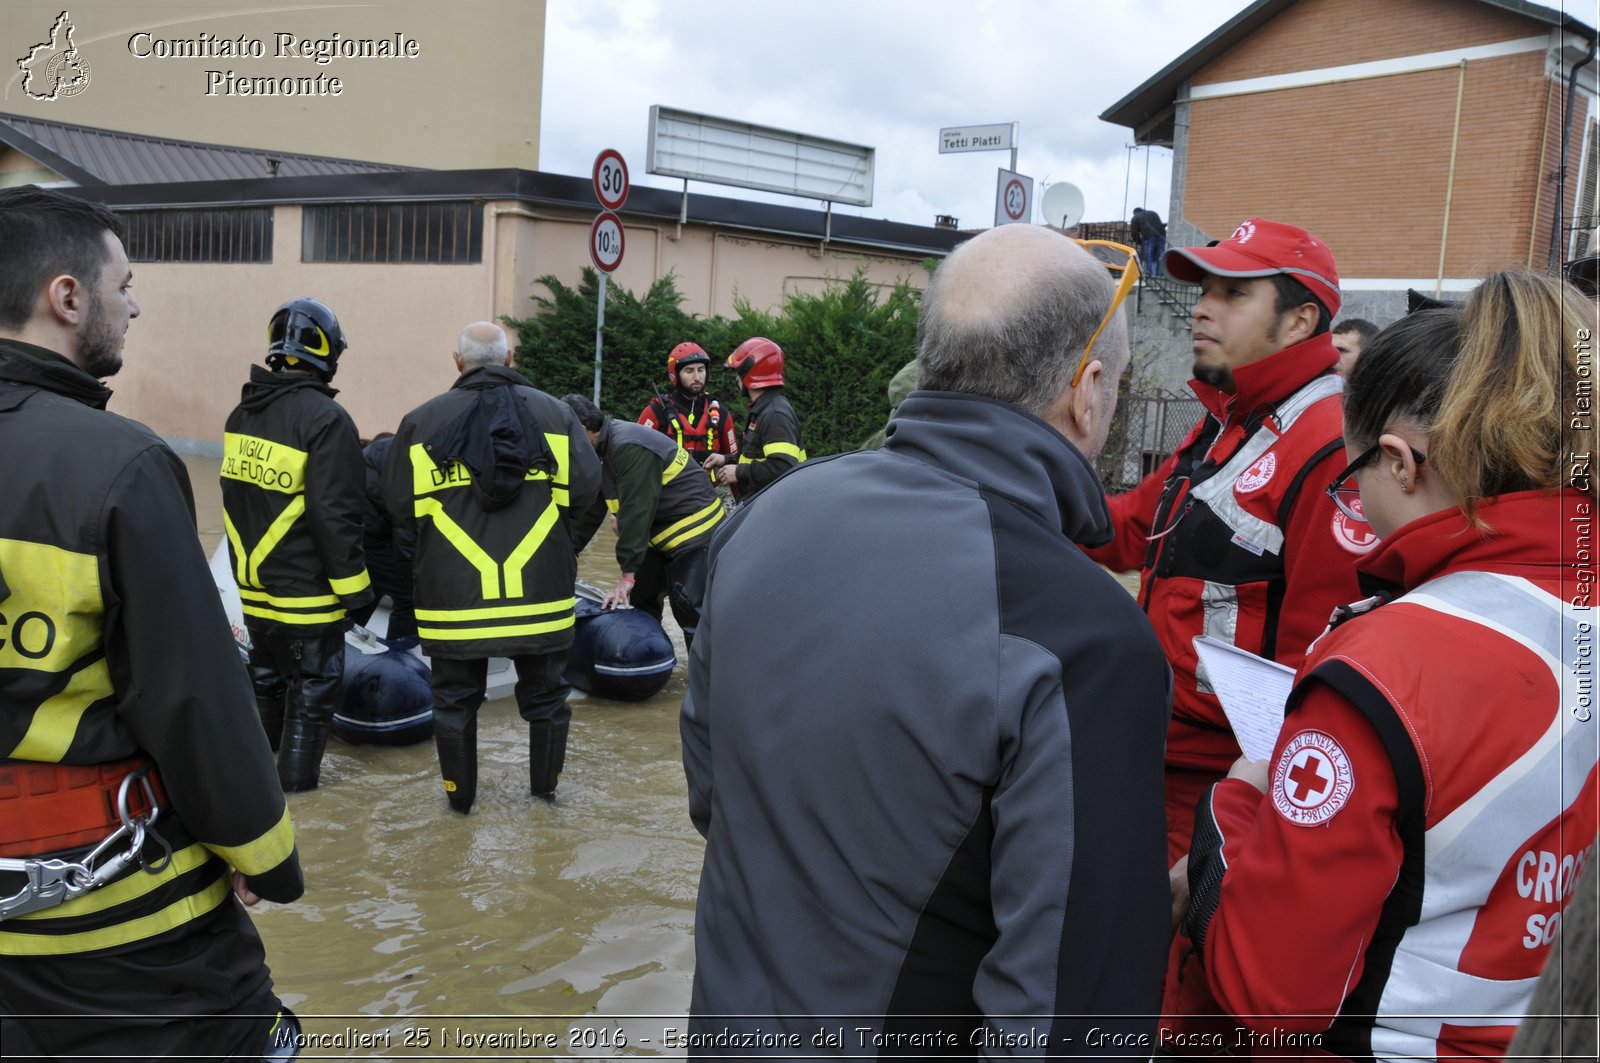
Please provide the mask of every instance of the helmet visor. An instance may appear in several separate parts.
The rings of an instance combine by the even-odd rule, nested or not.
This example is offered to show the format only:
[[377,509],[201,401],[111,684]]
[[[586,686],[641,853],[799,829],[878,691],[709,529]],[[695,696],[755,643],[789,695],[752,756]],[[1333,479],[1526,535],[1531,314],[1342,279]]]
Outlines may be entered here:
[[309,318],[293,312],[274,315],[269,324],[269,350],[297,350],[315,356],[328,356],[331,352],[330,340],[317,324]]

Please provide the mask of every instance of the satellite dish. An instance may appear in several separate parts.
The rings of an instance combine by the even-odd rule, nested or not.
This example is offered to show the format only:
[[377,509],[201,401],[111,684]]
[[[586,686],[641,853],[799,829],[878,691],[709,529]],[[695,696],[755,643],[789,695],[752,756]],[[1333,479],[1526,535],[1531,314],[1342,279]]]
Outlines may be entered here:
[[1057,182],[1049,186],[1045,191],[1042,198],[1043,213],[1048,224],[1063,229],[1068,229],[1075,225],[1082,219],[1085,205],[1082,192],[1074,185],[1064,182]]

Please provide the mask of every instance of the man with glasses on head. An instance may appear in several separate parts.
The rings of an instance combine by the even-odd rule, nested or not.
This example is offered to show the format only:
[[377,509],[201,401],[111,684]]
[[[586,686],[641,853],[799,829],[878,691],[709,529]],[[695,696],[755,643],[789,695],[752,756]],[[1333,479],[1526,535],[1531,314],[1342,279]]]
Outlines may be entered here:
[[[1343,514],[1323,490],[1343,466],[1341,379],[1328,325],[1342,304],[1335,261],[1328,246],[1300,227],[1253,217],[1240,224],[1228,239],[1210,246],[1169,249],[1164,260],[1169,275],[1202,288],[1192,313],[1193,380],[1189,384],[1207,412],[1172,455],[1136,488],[1110,500],[1116,538],[1089,555],[1116,571],[1141,570],[1139,599],[1163,643],[1176,683],[1166,753],[1168,852],[1178,902],[1187,897],[1186,866],[1196,801],[1240,757],[1240,749],[1211,686],[1200,672],[1193,640],[1204,634],[1294,668],[1337,606],[1359,598],[1353,562],[1377,543],[1369,528]],[[1204,1000],[1175,1000],[1174,966],[1170,973],[1166,1013],[1211,1011]],[[1204,978],[1197,973],[1182,982],[1203,992]],[[1182,937],[1174,946],[1174,960],[1184,953]]]
[[[1130,352],[1108,271],[1072,242],[1042,227],[1002,226],[964,243],[939,268],[923,297],[918,329],[918,388],[902,402],[885,446],[806,463],[762,490],[760,504],[739,509],[710,547],[708,587],[681,720],[691,819],[707,840],[696,918],[696,969],[689,1027],[706,1054],[738,1054],[741,1034],[779,1035],[794,1054],[851,1054],[875,1047],[925,1054],[1118,1053],[1111,1045],[1151,1045],[1167,940],[1160,760],[1170,683],[1158,643],[1130,597],[1076,547],[1110,537],[1105,499],[1091,463],[1103,445]],[[816,1031],[838,1027],[845,1040],[824,1044]]]

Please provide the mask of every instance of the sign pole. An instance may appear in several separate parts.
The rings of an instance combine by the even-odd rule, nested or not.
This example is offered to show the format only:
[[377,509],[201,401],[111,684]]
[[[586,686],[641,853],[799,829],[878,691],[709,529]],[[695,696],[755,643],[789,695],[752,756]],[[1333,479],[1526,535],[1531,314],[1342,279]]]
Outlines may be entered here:
[[609,273],[619,266],[624,253],[625,233],[621,218],[614,212],[620,210],[628,195],[629,181],[627,166],[621,154],[614,149],[606,149],[596,157],[592,176],[594,192],[603,209],[591,224],[590,243],[591,258],[599,273],[595,343],[593,402],[598,408],[601,404],[604,316]]
[[600,398],[602,370],[602,333],[604,322],[608,272],[600,272],[599,279],[596,328],[595,339],[595,367],[592,402],[600,408]]

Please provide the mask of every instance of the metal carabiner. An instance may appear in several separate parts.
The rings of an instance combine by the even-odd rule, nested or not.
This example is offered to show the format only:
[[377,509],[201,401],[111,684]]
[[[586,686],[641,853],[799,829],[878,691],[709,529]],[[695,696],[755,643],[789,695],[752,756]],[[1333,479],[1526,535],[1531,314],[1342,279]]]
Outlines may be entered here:
[[[160,816],[161,809],[149,777],[151,765],[147,764],[132,771],[122,779],[118,789],[117,811],[124,827],[112,839],[127,831],[133,833],[130,851],[146,873],[157,874],[169,867],[172,857],[171,845],[152,827]],[[150,812],[136,817],[131,814],[128,802],[129,788],[136,780],[142,787]],[[147,862],[144,853],[146,835],[155,840],[164,853],[156,863]]]

